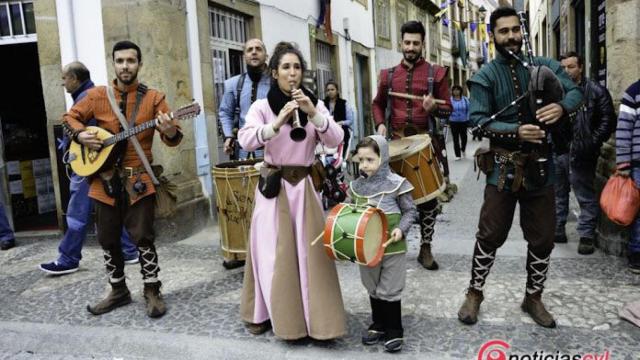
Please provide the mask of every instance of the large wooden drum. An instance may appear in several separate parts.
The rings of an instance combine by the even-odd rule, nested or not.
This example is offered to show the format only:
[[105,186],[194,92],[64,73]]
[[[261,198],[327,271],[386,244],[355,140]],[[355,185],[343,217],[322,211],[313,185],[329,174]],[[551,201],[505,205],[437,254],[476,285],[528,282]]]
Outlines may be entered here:
[[215,185],[220,234],[220,245],[223,256],[227,260],[245,260],[254,203],[255,190],[259,179],[259,172],[253,166],[263,159],[253,159],[241,161],[233,161],[217,164],[212,171]]
[[414,187],[412,194],[415,204],[422,204],[435,198],[445,190],[446,184],[429,135],[425,135],[421,134],[390,141],[389,146],[390,166],[394,171],[407,179]]

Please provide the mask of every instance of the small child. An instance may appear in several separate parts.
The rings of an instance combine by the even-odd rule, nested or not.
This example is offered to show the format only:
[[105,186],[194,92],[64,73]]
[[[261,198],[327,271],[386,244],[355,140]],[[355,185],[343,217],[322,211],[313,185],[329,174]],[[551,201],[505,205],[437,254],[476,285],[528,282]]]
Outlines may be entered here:
[[350,193],[352,201],[359,205],[367,204],[381,209],[386,214],[390,231],[389,239],[393,241],[385,249],[385,254],[381,262],[375,267],[360,266],[361,279],[370,296],[373,322],[362,339],[363,345],[373,345],[384,339],[384,350],[388,352],[396,352],[401,350],[403,343],[403,330],[401,316],[401,294],[405,285],[407,244],[404,238],[418,215],[411,194],[413,187],[406,179],[392,172],[389,166],[389,149],[387,141],[382,136],[372,135],[359,142],[356,149],[361,177],[351,182]]

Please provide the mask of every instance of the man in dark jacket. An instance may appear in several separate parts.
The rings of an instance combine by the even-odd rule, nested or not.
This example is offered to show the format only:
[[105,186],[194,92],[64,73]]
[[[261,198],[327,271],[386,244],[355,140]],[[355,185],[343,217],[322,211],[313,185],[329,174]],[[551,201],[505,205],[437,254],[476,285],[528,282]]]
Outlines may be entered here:
[[594,187],[595,172],[601,146],[610,136],[615,129],[616,117],[611,97],[607,89],[597,83],[585,77],[583,73],[583,58],[575,52],[569,52],[560,58],[561,64],[572,80],[581,88],[584,95],[584,104],[579,111],[573,124],[573,139],[568,153],[556,156],[556,172],[557,176],[556,195],[556,207],[557,221],[555,243],[567,243],[565,226],[569,209],[569,192],[572,187],[580,206],[580,214],[577,228],[580,238],[578,253],[583,254],[590,254],[594,252],[595,229],[599,207],[597,196]]

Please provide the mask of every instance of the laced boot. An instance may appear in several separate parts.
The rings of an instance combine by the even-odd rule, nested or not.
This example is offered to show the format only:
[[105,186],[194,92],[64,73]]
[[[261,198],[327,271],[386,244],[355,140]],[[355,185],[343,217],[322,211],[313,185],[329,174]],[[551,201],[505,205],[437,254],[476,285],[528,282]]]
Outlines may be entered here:
[[158,318],[163,316],[166,312],[166,306],[160,292],[161,282],[157,281],[152,283],[145,283],[143,293],[146,303],[146,312],[149,317],[154,318]]
[[385,301],[370,297],[370,300],[372,312],[372,324],[369,326],[366,334],[362,336],[362,343],[365,345],[372,345],[376,344],[383,339],[385,334],[384,323],[384,318],[385,314],[384,309],[384,305]]
[[525,312],[528,313],[535,322],[540,325],[547,328],[556,328],[556,323],[553,317],[546,309],[541,299],[541,291],[533,294],[526,294],[520,308]]
[[115,283],[110,283],[112,288],[108,295],[101,301],[94,305],[87,305],[87,309],[91,314],[96,315],[100,315],[111,311],[117,308],[128,304],[132,302],[131,296],[124,279]]
[[458,319],[463,323],[469,325],[474,325],[477,321],[481,303],[484,299],[482,291],[477,290],[470,287],[467,291],[465,299],[458,313]]
[[541,300],[541,296],[549,267],[551,250],[549,249],[537,249],[535,253],[529,248],[527,259],[527,280],[525,297],[521,306],[522,310],[530,315],[535,322],[544,327],[551,328],[555,328],[556,324],[551,314],[545,308]]
[[440,267],[435,260],[431,252],[431,242],[433,237],[436,218],[438,211],[438,204],[437,200],[433,200],[426,203],[419,205],[418,209],[419,215],[419,222],[421,237],[421,246],[417,261],[425,268],[429,270],[436,270]]

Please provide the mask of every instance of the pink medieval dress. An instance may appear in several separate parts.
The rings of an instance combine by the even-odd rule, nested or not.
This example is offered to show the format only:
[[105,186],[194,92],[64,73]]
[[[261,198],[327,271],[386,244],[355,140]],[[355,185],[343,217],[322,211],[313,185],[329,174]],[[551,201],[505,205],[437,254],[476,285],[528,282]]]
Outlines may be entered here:
[[[280,195],[267,200],[256,188],[255,201],[250,231],[249,250],[244,274],[241,304],[241,318],[248,323],[261,323],[270,319],[276,337],[288,340],[299,339],[307,336],[317,339],[332,339],[346,334],[345,312],[335,265],[327,256],[321,242],[311,247],[310,243],[323,231],[325,221],[319,195],[313,188],[311,176],[293,185],[282,179]],[[319,129],[309,120],[305,127],[308,136],[302,142],[294,142],[290,137],[291,125],[285,124],[274,137],[268,140],[262,139],[262,128],[274,122],[278,116],[272,112],[266,98],[255,102],[248,111],[245,126],[238,132],[238,140],[243,149],[251,152],[264,145],[264,162],[276,166],[310,166],[314,160],[314,150],[318,141],[329,147],[337,147],[343,139],[343,130],[331,117],[323,102],[319,100],[316,109],[326,119]]]

